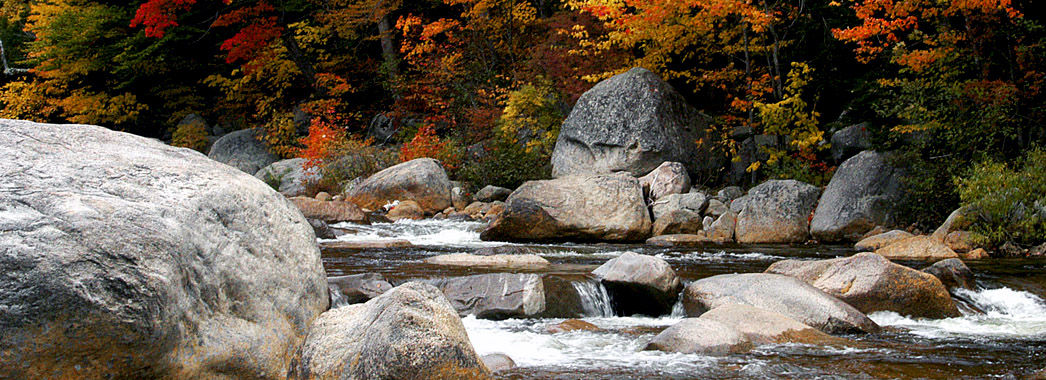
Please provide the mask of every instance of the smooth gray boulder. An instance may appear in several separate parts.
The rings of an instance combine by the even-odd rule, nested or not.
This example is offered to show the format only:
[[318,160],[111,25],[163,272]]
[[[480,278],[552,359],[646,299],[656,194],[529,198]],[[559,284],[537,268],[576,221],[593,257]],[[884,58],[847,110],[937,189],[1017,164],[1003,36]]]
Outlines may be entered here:
[[392,166],[372,175],[346,192],[346,199],[365,209],[374,210],[379,210],[385,205],[398,200],[403,201],[410,200],[414,201],[428,214],[434,214],[452,206],[452,184],[440,162],[430,158],[419,158]]
[[655,220],[652,229],[652,235],[657,236],[669,234],[690,234],[701,233],[704,229],[704,218],[701,214],[683,210],[673,210]]
[[637,177],[645,175],[665,161],[682,162],[692,175],[717,170],[725,164],[725,160],[709,151],[714,142],[698,145],[698,140],[707,139],[708,118],[687,103],[683,97],[657,75],[643,68],[634,68],[629,71],[600,82],[582,95],[562,125],[551,160],[554,177],[581,174],[607,174],[617,172],[627,172]]
[[434,286],[412,282],[397,287],[365,303],[336,308],[322,314],[311,327],[302,351],[300,366],[292,378],[326,380],[356,380],[491,379],[490,372],[475,351],[460,319],[446,298]]
[[682,287],[682,282],[668,263],[658,257],[628,252],[608,261],[596,269],[592,273],[600,278],[607,291],[618,314],[627,316],[637,314],[659,316],[670,312]]
[[959,258],[952,258],[939,261],[928,267],[922,269],[922,272],[930,274],[938,278],[948,289],[957,288],[972,290],[976,290],[976,278],[972,271]]
[[680,194],[687,193],[691,187],[691,181],[686,169],[683,164],[676,162],[664,162],[648,174],[639,178],[640,183],[648,200],[653,202],[669,194]]
[[904,315],[921,318],[943,318],[959,316],[959,312],[947,289],[940,280],[932,275],[893,263],[878,254],[867,252],[848,257],[824,260],[785,260],[774,263],[765,271],[795,277],[853,306],[865,314],[880,311],[892,311]]
[[687,316],[700,316],[706,312],[729,303],[743,304],[783,314],[805,324],[829,334],[846,333],[879,332],[879,326],[858,310],[834,297],[796,278],[777,274],[749,273],[745,274],[727,274],[714,276],[695,281],[686,287],[683,294],[683,303]]
[[868,129],[869,123],[862,123],[844,128],[834,133],[831,138],[831,153],[832,157],[836,163],[840,163],[849,158],[861,152],[872,148],[871,139],[871,134]]
[[643,350],[653,350],[688,354],[725,355],[744,352],[750,350],[753,346],[752,342],[742,334],[734,329],[717,321],[701,318],[687,318],[669,327],[654,337]]
[[500,353],[492,353],[481,356],[483,362],[492,372],[496,372],[508,370],[516,368],[516,364],[508,355]]
[[814,239],[824,242],[857,241],[867,232],[878,226],[891,226],[896,223],[898,204],[903,201],[905,191],[902,184],[903,170],[896,168],[889,163],[887,154],[870,151],[864,151],[841,164],[827,186],[814,213],[810,226],[810,231]]
[[651,212],[654,220],[660,219],[664,215],[670,212],[679,210],[702,215],[709,203],[709,199],[706,194],[699,192],[693,192],[682,194],[671,194],[664,196],[657,201],[651,204]]
[[597,240],[602,241],[641,241],[650,236],[651,221],[638,180],[625,175],[607,175],[603,176],[568,176],[551,180],[529,181],[520,186],[507,200],[505,209],[481,235],[482,240],[517,241]]
[[835,338],[783,314],[742,304],[727,303],[702,314],[700,319],[719,323],[725,327],[736,331],[755,344],[795,343],[810,344],[822,344],[840,341],[844,339]]
[[809,236],[809,216],[816,204],[821,190],[814,186],[794,180],[769,180],[749,190],[748,195],[744,197],[743,209],[738,213],[735,234],[738,243],[801,243],[807,241]]
[[487,185],[475,194],[475,201],[484,202],[504,201],[512,194],[512,190],[506,188],[489,185]]
[[214,161],[197,152],[96,126],[40,124],[24,121],[0,120],[0,274],[0,379],[91,378],[151,378],[174,379],[225,378],[285,379],[312,321],[328,308],[327,282],[312,228],[288,200],[251,175]]
[[305,181],[308,179],[303,166],[307,161],[303,158],[295,158],[275,162],[258,171],[255,175],[255,177],[272,186],[282,194],[289,197],[302,196],[306,194]]
[[442,279],[435,281],[435,285],[441,289],[460,316],[474,315],[480,319],[533,318],[544,317],[551,318],[572,318],[583,317],[587,314],[575,283],[591,281],[585,278],[569,279],[554,275],[542,275],[530,273],[492,273]]
[[279,157],[272,153],[267,144],[262,140],[264,132],[259,129],[246,129],[228,133],[220,138],[211,146],[208,157],[216,161],[227,164],[249,174],[254,175],[260,170],[278,161]]

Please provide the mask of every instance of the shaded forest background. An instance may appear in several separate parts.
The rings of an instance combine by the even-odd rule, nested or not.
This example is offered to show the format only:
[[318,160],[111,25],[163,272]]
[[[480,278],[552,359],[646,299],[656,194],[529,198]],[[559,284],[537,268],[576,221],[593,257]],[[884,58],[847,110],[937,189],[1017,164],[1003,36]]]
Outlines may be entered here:
[[[838,163],[831,158],[828,136],[844,127],[865,122],[875,149],[899,151],[898,162],[909,169],[908,223],[932,225],[960,204],[1005,196],[1000,213],[1012,213],[1014,201],[1037,205],[1046,193],[1046,179],[1033,175],[1045,136],[1046,34],[1030,0],[893,1],[629,0],[150,0],[143,2],[68,0],[0,0],[0,36],[6,61],[0,83],[0,117],[41,121],[97,124],[206,152],[213,135],[246,128],[261,128],[268,143],[282,157],[304,157],[324,174],[316,188],[338,190],[345,182],[401,160],[427,156],[440,159],[454,177],[479,183],[509,186],[548,175],[548,162],[560,125],[580,95],[598,81],[636,66],[648,68],[669,81],[690,103],[713,118],[709,143],[717,153],[739,160],[737,129],[779,137],[780,144],[761,148],[768,159],[753,161],[742,181],[750,183],[765,178],[793,178],[823,186]],[[712,188],[730,181],[725,172],[694,180]],[[211,124],[180,123],[189,113],[203,116]],[[1000,194],[996,188],[1005,183],[1012,194]]]

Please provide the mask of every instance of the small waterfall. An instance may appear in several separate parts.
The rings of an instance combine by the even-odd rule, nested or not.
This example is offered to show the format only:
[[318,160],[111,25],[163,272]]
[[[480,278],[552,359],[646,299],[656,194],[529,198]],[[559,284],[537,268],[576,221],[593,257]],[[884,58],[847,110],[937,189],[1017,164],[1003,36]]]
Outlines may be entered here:
[[1003,287],[995,289],[985,289],[974,291],[963,289],[956,290],[956,299],[974,311],[967,314],[983,314],[991,317],[1021,320],[1046,320],[1046,301],[1031,293]]
[[336,285],[329,285],[328,288],[329,293],[331,302],[331,309],[337,308],[349,305],[347,300],[341,292],[340,288]]
[[680,298],[673,306],[671,312],[670,317],[677,318],[685,318],[686,316],[685,310],[682,302]]
[[582,305],[586,316],[599,317],[611,317],[615,315],[611,304],[610,297],[606,289],[599,280],[591,279],[586,281],[575,281],[571,283],[581,299]]

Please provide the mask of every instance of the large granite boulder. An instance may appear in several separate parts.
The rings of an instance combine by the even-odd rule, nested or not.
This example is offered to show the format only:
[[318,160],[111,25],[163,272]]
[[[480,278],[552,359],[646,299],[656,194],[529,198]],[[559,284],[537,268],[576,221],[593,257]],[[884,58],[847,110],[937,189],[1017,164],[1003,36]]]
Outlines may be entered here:
[[623,175],[601,176],[568,176],[552,180],[530,181],[523,184],[508,198],[505,211],[480,235],[483,240],[519,241],[582,240],[623,241],[640,241],[649,237],[651,226],[650,217],[638,181],[634,178]]
[[263,140],[263,131],[259,129],[246,129],[227,134],[218,139],[211,147],[208,156],[213,160],[227,164],[249,174],[254,175],[260,170],[278,161],[279,157],[272,153],[269,147]]
[[659,199],[651,204],[651,210],[654,220],[660,219],[669,212],[676,211],[683,211],[701,216],[710,202],[706,194],[699,192],[692,192],[683,194],[670,194],[663,196]]
[[727,303],[702,314],[701,319],[719,323],[727,328],[738,332],[754,344],[800,343],[805,344],[822,344],[843,341],[843,339],[835,338],[783,314],[743,304]]
[[898,204],[902,202],[905,193],[902,182],[903,171],[889,164],[887,154],[870,151],[864,151],[841,164],[827,186],[814,213],[810,226],[813,237],[821,242],[857,241],[867,232],[878,226],[890,226],[896,223]]
[[648,174],[639,178],[640,183],[648,199],[652,202],[665,196],[671,194],[682,194],[688,192],[691,187],[691,180],[684,165],[677,162],[664,162]]
[[698,145],[698,140],[706,139],[707,118],[687,103],[674,89],[655,74],[643,68],[635,68],[601,82],[581,96],[562,126],[552,155],[553,175],[557,177],[579,174],[607,174],[615,172],[627,172],[637,177],[645,175],[665,161],[682,162],[691,174],[702,173],[722,167],[725,162],[709,152],[710,143]]
[[904,315],[921,318],[943,318],[959,316],[959,312],[947,289],[938,278],[932,275],[893,263],[878,254],[867,252],[843,258],[811,261],[797,260],[785,260],[774,263],[765,272],[787,275],[798,278],[853,306],[865,314],[880,311],[892,311]]
[[817,187],[794,180],[769,180],[749,190],[748,195],[744,197],[743,206],[737,217],[735,233],[737,242],[742,243],[799,243],[807,241],[809,236],[809,216],[817,202],[820,191]]
[[913,237],[914,235],[906,231],[900,230],[893,230],[883,233],[870,236],[857,242],[854,247],[859,251],[873,252],[879,249],[897,242]]
[[417,202],[424,211],[429,214],[434,214],[452,206],[452,184],[439,161],[429,158],[419,158],[390,167],[375,174],[348,190],[346,194],[346,199],[366,209],[377,210],[385,205],[398,200],[402,201],[411,200]]
[[397,287],[365,303],[333,309],[321,315],[312,326],[302,351],[300,366],[295,373],[296,378],[323,380],[358,380],[491,379],[490,372],[475,351],[460,319],[445,297],[434,286],[412,282]]
[[626,252],[595,269],[592,273],[600,278],[611,298],[615,309],[621,315],[641,314],[655,316],[669,313],[676,301],[683,284],[670,265],[662,259],[647,255],[643,255],[631,252]]
[[0,379],[114,378],[211,379],[237,378],[285,379],[312,321],[328,308],[327,282],[312,228],[288,200],[251,175],[214,161],[194,151],[95,126],[41,124],[22,121],[0,120],[0,259]]
[[683,303],[687,316],[699,316],[708,311],[729,303],[743,304],[783,314],[805,324],[830,334],[843,333],[878,332],[880,327],[858,310],[834,297],[794,277],[774,274],[749,273],[747,274],[725,274],[706,278],[693,282],[684,289]]
[[289,197],[302,196],[306,194],[305,181],[309,180],[303,166],[307,161],[303,158],[295,158],[275,162],[263,168],[256,173],[255,177],[260,179],[273,187],[282,194]]

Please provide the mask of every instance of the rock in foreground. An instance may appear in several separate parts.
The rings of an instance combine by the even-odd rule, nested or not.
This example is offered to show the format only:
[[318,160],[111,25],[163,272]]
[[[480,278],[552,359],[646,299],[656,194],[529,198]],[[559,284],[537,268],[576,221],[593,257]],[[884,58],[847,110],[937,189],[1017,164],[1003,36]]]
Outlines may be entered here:
[[922,318],[943,318],[959,316],[959,312],[947,289],[937,278],[932,275],[893,263],[878,254],[865,252],[850,257],[812,261],[786,260],[776,262],[768,268],[766,272],[786,275],[798,278],[853,306],[865,314],[879,311],[892,311],[904,315]]
[[160,142],[94,126],[41,124],[0,119],[0,170],[4,177],[0,192],[0,322],[0,379],[117,378],[209,379],[225,378],[284,379],[312,321],[328,307],[327,282],[311,227],[289,201],[252,175],[214,161],[194,151],[166,146]]
[[638,180],[622,175],[603,176],[571,176],[550,180],[525,182],[508,199],[505,210],[481,235],[482,240],[516,241],[593,240],[610,241],[640,241],[649,237],[651,226],[650,218]]
[[443,295],[434,286],[418,283],[407,283],[365,303],[334,309],[322,314],[313,325],[303,348],[301,363],[297,376],[302,379],[405,380],[440,379],[450,380],[467,379],[489,379],[491,374],[473,348],[461,320]]

